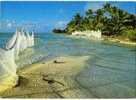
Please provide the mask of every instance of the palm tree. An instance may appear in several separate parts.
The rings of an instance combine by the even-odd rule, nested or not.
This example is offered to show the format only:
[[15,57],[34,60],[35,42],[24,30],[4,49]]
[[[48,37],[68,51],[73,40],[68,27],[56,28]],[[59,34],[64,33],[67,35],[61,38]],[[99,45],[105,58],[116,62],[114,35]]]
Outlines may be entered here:
[[91,30],[91,26],[93,25],[90,25],[89,19],[86,17],[85,16],[80,24],[81,29],[82,27],[82,31],[87,30]]
[[109,16],[107,16],[111,18],[107,18],[105,22],[104,21],[105,25],[104,24],[105,29],[103,29],[108,31],[106,32],[108,32],[112,35],[121,35],[123,33],[123,29],[124,31],[127,27],[129,22],[129,25],[131,21],[132,23],[132,18],[130,18],[130,14],[129,14],[126,12],[122,10],[117,8],[118,7],[113,7],[109,5],[111,4],[105,4],[103,10],[104,8],[104,12],[109,13]]
[[93,22],[94,26],[93,24],[95,30],[102,30],[103,27],[104,17],[103,15],[104,13],[103,9],[99,9],[94,13],[96,14]]
[[87,30],[93,30],[94,26],[93,25],[94,15],[92,10],[90,9],[86,11],[86,13],[85,20],[88,21],[88,25],[89,29]]
[[78,12],[73,18],[67,25],[66,31],[69,33],[70,33],[76,30],[80,29],[80,26],[79,28],[81,21],[82,23],[82,18]]
[[111,5],[108,3],[106,3],[103,8],[105,9],[103,10],[110,11]]
[[79,13],[76,14],[71,21],[67,24],[66,31],[68,33],[70,33],[77,30],[98,30],[98,29],[102,31],[102,34],[107,35],[123,35],[125,32],[127,37],[128,35],[131,39],[136,40],[136,32],[135,34],[136,26],[136,16],[132,14],[130,14],[116,7],[111,6],[108,2],[107,4],[105,4],[103,8],[99,9],[95,12],[94,12],[90,9],[86,11],[86,13],[84,17],[81,17]]
[[75,25],[78,26],[81,22],[82,18],[78,12],[74,17],[73,21],[74,20],[75,21]]
[[90,9],[86,11],[86,17],[89,18],[93,18],[93,11]]
[[132,27],[134,30],[136,27],[136,15],[130,14],[129,17],[129,21],[125,22],[125,25],[133,26]]
[[111,12],[112,17],[111,21],[113,28],[113,32],[117,35],[123,34],[122,33],[122,31],[126,28],[127,24],[125,24],[131,21],[130,16],[129,14],[123,11],[122,10],[115,7],[110,8],[112,9]]

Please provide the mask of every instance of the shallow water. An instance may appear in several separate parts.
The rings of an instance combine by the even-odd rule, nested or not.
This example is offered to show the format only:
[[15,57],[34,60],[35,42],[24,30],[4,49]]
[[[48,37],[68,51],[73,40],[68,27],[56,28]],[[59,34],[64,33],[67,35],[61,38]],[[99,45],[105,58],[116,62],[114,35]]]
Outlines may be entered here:
[[[77,75],[75,79],[79,84],[82,87],[86,89],[89,93],[94,95],[94,96],[99,98],[100,97],[136,97],[136,66],[135,68],[136,62],[136,52],[135,47],[127,46],[123,46],[118,44],[114,44],[98,41],[93,41],[82,39],[76,39],[68,37],[63,35],[59,35],[50,33],[37,33],[39,34],[35,34],[35,38],[36,44],[33,48],[29,48],[20,54],[20,58],[16,61],[19,67],[19,68],[24,66],[38,61],[43,59],[47,59],[48,60],[55,57],[60,56],[68,55],[77,56],[88,55],[92,57],[88,60],[87,65],[83,71]],[[4,45],[11,35],[10,33],[2,33],[4,34],[0,34],[0,47],[4,47]]]

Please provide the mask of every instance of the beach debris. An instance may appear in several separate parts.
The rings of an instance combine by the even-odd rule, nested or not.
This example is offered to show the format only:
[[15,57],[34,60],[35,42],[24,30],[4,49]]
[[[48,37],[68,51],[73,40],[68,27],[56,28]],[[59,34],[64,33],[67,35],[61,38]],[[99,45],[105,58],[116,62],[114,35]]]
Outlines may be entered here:
[[64,86],[64,84],[56,80],[49,78],[48,75],[42,75],[42,78],[43,80],[48,82],[48,84],[58,83],[59,84],[63,86]]
[[52,84],[55,83],[57,83],[63,86],[64,86],[64,84],[60,82],[50,78],[50,80],[48,76],[49,75],[43,75],[45,74],[42,75],[43,79],[42,77],[43,80],[48,82],[49,85],[53,92],[54,93],[59,97],[62,98],[64,98],[55,88]]
[[16,86],[15,84],[14,88],[18,87],[22,85],[24,86],[28,83],[28,79],[23,76],[18,76],[18,80]]
[[66,62],[62,61],[55,60],[52,62],[57,63],[64,63]]

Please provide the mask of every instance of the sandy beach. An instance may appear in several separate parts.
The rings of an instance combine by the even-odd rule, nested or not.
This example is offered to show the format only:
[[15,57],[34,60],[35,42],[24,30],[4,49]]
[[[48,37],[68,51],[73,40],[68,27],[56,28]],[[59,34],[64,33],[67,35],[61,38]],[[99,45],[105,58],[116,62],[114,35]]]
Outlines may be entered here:
[[95,41],[99,41],[110,42],[108,43],[112,42],[110,43],[116,43],[124,45],[136,46],[136,42],[133,42],[127,39],[123,39],[120,37],[114,37],[102,36],[101,39],[91,38],[87,36],[77,35],[78,36],[74,35],[68,35],[68,37],[73,38],[78,38],[76,39],[80,38],[87,39],[93,41],[91,40]]
[[131,42],[133,41],[123,39],[120,37],[111,37],[103,36],[104,41],[108,41],[109,42],[122,44],[127,45],[136,46],[136,42]]
[[34,65],[26,66],[25,68],[18,71],[19,77],[20,75],[19,83],[18,85],[5,91],[0,93],[1,97],[6,98],[35,98],[72,98],[77,97],[75,98],[93,97],[93,95],[90,95],[85,89],[80,87],[79,85],[75,80],[76,75],[85,67],[86,63],[86,62],[89,58],[88,56],[78,57],[64,56],[66,57],[58,57],[49,61],[44,62],[44,61],[38,63],[32,64]]

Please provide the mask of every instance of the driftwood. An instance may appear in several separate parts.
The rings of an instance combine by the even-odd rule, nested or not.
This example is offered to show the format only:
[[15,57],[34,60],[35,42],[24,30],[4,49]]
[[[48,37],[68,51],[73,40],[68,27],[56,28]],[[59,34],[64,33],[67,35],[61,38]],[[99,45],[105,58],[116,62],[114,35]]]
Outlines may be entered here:
[[49,75],[42,75],[43,78],[41,78],[45,81],[47,81],[52,90],[55,94],[61,98],[65,98],[60,94],[59,95],[58,91],[56,91],[56,89],[51,85],[56,82],[57,83],[63,86],[64,86],[64,84],[60,82],[53,79],[49,79],[48,76]]
[[26,78],[22,76],[18,76],[18,80],[16,86],[15,84],[14,88],[21,86],[23,84],[24,85],[28,83],[28,79],[26,79]]
[[49,79],[48,76],[49,75],[42,75],[43,79],[42,77],[43,80],[48,82],[48,84],[58,83],[59,84],[63,86],[64,86],[64,84],[60,82],[53,79]]
[[54,60],[54,63],[66,63],[64,61],[60,61]]

